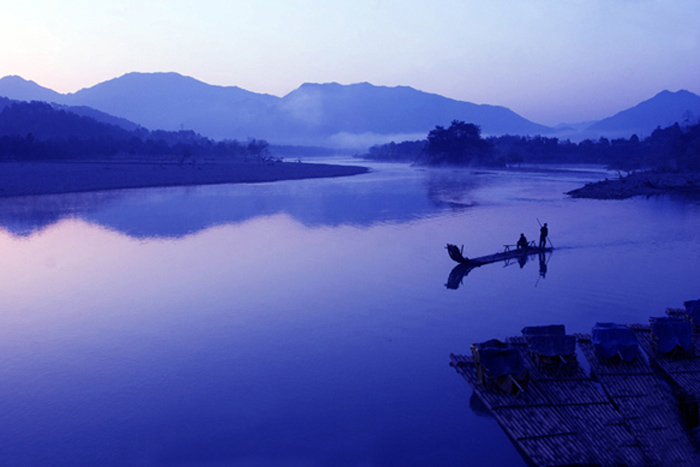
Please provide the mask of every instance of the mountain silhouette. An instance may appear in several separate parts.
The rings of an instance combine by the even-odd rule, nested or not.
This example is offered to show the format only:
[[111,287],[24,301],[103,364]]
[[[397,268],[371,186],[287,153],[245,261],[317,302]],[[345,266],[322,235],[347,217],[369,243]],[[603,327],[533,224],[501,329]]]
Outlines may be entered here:
[[335,83],[316,84],[307,82],[283,97],[251,92],[235,86],[218,86],[205,83],[194,78],[172,73],[130,73],[69,94],[61,94],[15,75],[0,78],[0,96],[18,100],[39,100],[71,107],[70,111],[131,130],[140,125],[152,130],[176,131],[186,129],[217,140],[260,138],[275,144],[366,147],[377,142],[398,141],[424,138],[436,125],[447,126],[453,119],[480,125],[483,135],[553,135],[578,139],[585,137],[628,137],[635,133],[641,136],[650,134],[655,128],[682,122],[689,115],[696,119],[700,112],[700,97],[688,91],[664,91],[632,108],[600,121],[552,128],[529,121],[506,107],[465,102],[403,86],[390,87],[361,83],[346,85]]
[[536,134],[549,132],[549,128],[529,121],[504,107],[469,103],[427,93],[405,86],[393,87],[377,86],[367,83],[344,85],[335,83],[321,84],[307,83],[283,97],[255,93],[233,86],[215,86],[175,73],[130,73],[71,94],[60,94],[18,77],[0,78],[0,95],[19,100],[42,100],[70,106],[87,106],[136,123],[150,129],[176,130],[189,129],[215,139],[230,139],[263,138],[273,143],[286,144],[332,144],[337,135],[416,135],[423,137],[437,125],[447,125],[456,118],[481,125],[484,134]]
[[65,96],[57,92],[39,85],[33,81],[24,79],[16,75],[11,75],[0,78],[0,96],[6,97],[10,99],[24,101],[30,101],[34,100],[39,101],[61,103]]
[[647,136],[658,127],[664,128],[672,125],[677,122],[681,124],[687,119],[690,124],[697,123],[700,112],[700,96],[686,90],[680,90],[676,92],[665,90],[633,107],[622,111],[612,116],[599,121],[587,128],[586,132],[595,132],[613,136],[628,137],[634,134],[640,136]]
[[110,80],[65,96],[64,102],[73,105],[84,105],[134,121],[150,129],[159,129],[171,131],[186,129],[217,139],[244,139],[257,136],[266,126],[260,122],[266,122],[270,107],[279,101],[278,97],[250,92],[235,86],[215,86],[175,73],[130,73],[121,77]]
[[18,76],[7,76],[0,79],[0,96],[7,96],[5,97],[0,97],[0,112],[14,101],[37,101],[51,103],[53,108],[93,119],[99,122],[111,125],[115,125],[130,131],[138,130],[141,126],[124,118],[117,117],[84,105],[80,105],[72,106],[58,103],[66,101],[66,95],[61,94],[49,89],[40,86],[32,81],[25,80]]
[[452,120],[462,120],[480,125],[484,134],[536,134],[551,131],[548,127],[531,122],[505,107],[488,105],[479,105],[424,92],[405,86],[390,87],[373,85],[369,83],[342,85],[337,83],[319,84],[306,83],[282,98],[281,109],[294,119],[305,122],[316,134],[330,135],[342,132],[359,134],[363,133],[392,134],[426,134],[437,125],[449,125]]

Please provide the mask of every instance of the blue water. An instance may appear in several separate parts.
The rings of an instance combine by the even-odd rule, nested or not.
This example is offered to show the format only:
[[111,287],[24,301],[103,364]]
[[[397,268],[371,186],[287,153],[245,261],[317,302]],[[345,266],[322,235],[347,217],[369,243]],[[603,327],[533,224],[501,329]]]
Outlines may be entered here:
[[[0,465],[450,466],[461,465],[519,466],[525,464],[498,425],[471,402],[472,388],[448,366],[450,353],[468,353],[470,343],[518,334],[525,325],[561,323],[571,332],[588,332],[595,321],[641,322],[687,300],[700,298],[700,203],[696,200],[660,198],[619,201],[571,200],[562,193],[608,175],[599,169],[517,172],[417,169],[401,165],[373,164],[371,173],[354,177],[261,184],[132,190],[0,200]],[[524,265],[491,264],[471,271],[455,291],[444,287],[454,265],[443,248],[446,242],[464,245],[465,255],[476,256],[494,253],[523,233],[536,240],[539,219],[548,223],[555,250],[548,259],[545,278],[536,257]]]

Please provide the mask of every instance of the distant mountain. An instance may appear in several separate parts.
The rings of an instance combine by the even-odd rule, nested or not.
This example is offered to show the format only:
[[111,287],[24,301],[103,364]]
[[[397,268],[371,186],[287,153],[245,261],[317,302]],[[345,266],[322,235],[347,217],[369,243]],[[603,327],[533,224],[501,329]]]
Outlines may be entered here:
[[517,133],[528,134],[547,132],[548,128],[528,121],[506,108],[458,101],[406,87],[382,87],[364,83],[344,86],[336,83],[324,84],[305,84],[282,98],[250,92],[237,87],[212,86],[192,78],[173,73],[131,73],[66,96],[65,102],[85,105],[133,120],[147,127],[171,130],[188,128],[215,139],[260,137],[275,143],[318,144],[337,142],[339,138],[351,139],[353,135],[373,134],[378,135],[426,134],[436,125],[448,125],[454,118],[480,124],[485,134]]
[[82,116],[89,117],[99,122],[118,126],[124,129],[131,131],[138,129],[141,126],[127,119],[114,116],[83,105],[73,106],[61,104],[66,101],[67,96],[41,86],[32,81],[28,81],[18,76],[7,76],[0,79],[0,96],[5,96],[5,98],[0,98],[0,111],[6,106],[13,101],[41,101],[53,104],[54,108],[67,111]]
[[342,85],[336,83],[322,84],[307,83],[282,98],[280,107],[288,119],[304,122],[314,134],[328,136],[340,133],[360,134],[373,133],[386,135],[399,134],[426,134],[437,125],[448,126],[452,120],[461,120],[479,125],[485,134],[533,134],[549,132],[550,128],[530,122],[509,109],[500,106],[480,105],[451,99],[435,94],[426,93],[406,86],[391,87],[375,86],[369,83]]
[[599,121],[595,120],[592,120],[590,121],[581,122],[573,123],[561,123],[555,126],[555,130],[560,131],[581,131],[587,129]]
[[402,136],[423,137],[437,125],[449,125],[452,120],[462,120],[480,125],[484,134],[536,134],[550,132],[549,128],[529,121],[504,107],[473,104],[419,91],[409,87],[384,87],[364,83],[349,85],[307,83],[283,97],[255,93],[236,87],[215,86],[175,73],[131,73],[70,94],[63,95],[17,77],[0,78],[0,95],[21,100],[43,100],[71,106],[86,106],[135,122],[148,128],[170,130],[191,129],[203,135],[217,139],[231,139],[262,138],[277,144],[351,144],[355,141],[374,142],[394,136],[398,139]]
[[60,102],[64,97],[64,95],[50,89],[43,87],[32,81],[23,79],[19,76],[13,75],[0,78],[0,96],[6,97],[13,100],[28,101]]
[[[23,101],[42,101],[59,104],[55,107],[132,130],[141,125],[150,129],[173,131],[184,129],[207,128],[209,136],[219,139],[232,139],[231,128],[241,127],[241,121],[247,123],[265,120],[268,103],[280,101],[278,97],[254,93],[235,87],[212,86],[175,73],[131,73],[70,94],[61,94],[16,76],[0,77],[0,96]],[[241,137],[255,137],[259,130]]]
[[73,105],[84,105],[137,122],[147,128],[174,131],[182,129],[193,130],[204,135],[218,139],[258,137],[263,129],[268,130],[269,109],[279,101],[278,97],[250,92],[234,86],[228,87],[210,85],[192,78],[173,73],[130,73],[65,96],[62,102]]
[[629,109],[620,112],[608,118],[599,121],[589,127],[584,131],[589,132],[621,137],[628,137],[634,134],[641,136],[649,135],[657,127],[665,128],[677,122],[681,124],[688,118],[690,124],[697,123],[700,116],[700,96],[686,90],[680,90],[676,92],[666,90],[659,93],[652,98],[641,103]]
[[[217,140],[260,138],[279,145],[302,145],[348,147],[366,147],[377,143],[424,138],[436,125],[448,126],[453,119],[478,124],[485,136],[509,134],[526,135],[550,135],[577,140],[585,138],[642,136],[650,134],[655,128],[683,121],[689,110],[696,119],[700,114],[700,97],[688,91],[664,92],[632,108],[600,121],[565,125],[552,128],[531,122],[505,107],[470,103],[420,91],[407,86],[389,87],[362,83],[347,85],[332,83],[320,84],[306,83],[283,97],[251,92],[234,86],[215,86],[175,73],[131,73],[70,94],[61,94],[16,76],[0,78],[0,95],[19,100],[39,100],[70,106],[71,111],[131,130],[136,126],[171,131],[187,129]],[[91,114],[87,107],[103,113]]]

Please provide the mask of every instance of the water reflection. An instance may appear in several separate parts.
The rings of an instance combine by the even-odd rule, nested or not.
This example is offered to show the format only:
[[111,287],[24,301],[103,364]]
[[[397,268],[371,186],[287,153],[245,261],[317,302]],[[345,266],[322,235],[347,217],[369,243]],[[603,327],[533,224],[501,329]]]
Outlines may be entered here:
[[[474,265],[463,263],[456,265],[450,272],[445,287],[449,289],[456,290],[462,285],[467,275],[476,268],[480,268],[487,265]],[[553,253],[550,250],[549,254],[542,252],[538,253],[539,276],[535,285],[536,287],[540,279],[545,279],[548,271],[548,263]],[[528,262],[529,255],[521,255],[513,258],[508,258],[498,262],[489,264],[503,263],[504,268],[518,263],[520,269],[523,269]]]
[[430,170],[426,172],[425,184],[429,199],[437,206],[441,206],[448,205],[454,208],[465,208],[474,206],[477,203],[472,195],[474,191],[483,185],[483,179],[478,177],[472,172],[466,169],[438,169],[436,170]]
[[[528,257],[523,255],[517,258],[517,262],[519,265],[521,270],[523,268],[528,261]],[[508,265],[507,263],[506,265]]]
[[[43,231],[21,238],[0,230],[0,410],[1,465],[58,465],[377,465],[481,465],[512,467],[524,464],[494,419],[478,418],[468,409],[469,385],[448,367],[449,353],[468,353],[470,343],[513,333],[527,325],[551,323],[552,316],[575,332],[587,332],[595,321],[643,322],[649,315],[697,296],[697,278],[700,274],[700,206],[663,199],[610,202],[564,199],[562,193],[587,181],[579,175],[474,174],[479,186],[460,188],[437,173],[429,195],[430,172],[390,166],[365,177],[259,185],[140,190],[0,203],[0,218],[14,230],[26,232],[41,224]],[[497,251],[506,232],[536,233],[535,218],[547,218],[557,245],[556,273],[541,280],[541,258],[533,256],[525,267],[496,265],[469,274],[468,295],[444,292],[444,272],[453,266],[443,246],[458,237],[473,253]],[[199,229],[198,233],[172,240],[135,239],[129,236],[178,235]],[[450,282],[459,284],[467,273],[463,269]],[[48,228],[57,212],[65,219]],[[452,203],[473,204],[456,212]]]
[[469,400],[469,406],[472,412],[476,415],[480,417],[492,418],[493,416],[491,412],[481,399],[477,395],[473,390]]
[[544,252],[540,252],[538,256],[539,262],[539,273],[541,278],[546,278],[547,269],[548,263],[548,259],[546,259],[546,256]]
[[[551,174],[547,172],[507,173],[512,184],[493,183],[503,178],[504,172],[474,172],[467,169],[421,169],[399,164],[363,163],[372,169],[370,173],[349,177],[254,184],[229,184],[202,186],[135,189],[71,194],[0,198],[0,227],[17,236],[25,236],[44,229],[66,218],[75,218],[138,238],[178,238],[218,225],[239,223],[260,216],[286,214],[307,226],[331,226],[346,225],[367,226],[387,222],[408,222],[445,212],[459,212],[506,197],[527,198],[533,195],[522,189],[538,177],[573,177],[577,180],[588,180],[579,172]],[[600,179],[602,174],[594,172],[586,176],[592,180]],[[357,164],[357,161],[328,160],[332,163]],[[538,184],[537,197],[545,195]],[[498,192],[491,191],[498,186]]]
[[9,232],[17,236],[26,236],[36,231],[42,230],[67,218],[75,217],[87,211],[99,209],[118,199],[122,196],[119,191],[106,191],[102,192],[36,196],[5,198],[0,198],[0,225]]
[[458,289],[460,285],[462,285],[464,278],[477,267],[466,264],[459,264],[451,270],[445,285],[448,289],[452,289],[454,290]]
[[444,171],[423,171],[404,166],[395,166],[367,174],[351,177],[256,184],[240,184],[119,190],[85,193],[35,196],[0,199],[0,227],[17,236],[25,236],[44,229],[66,218],[76,218],[139,238],[162,237],[178,238],[218,225],[238,223],[260,216],[287,214],[305,225],[314,226],[358,225],[367,226],[384,222],[408,222],[447,210],[460,210],[473,205],[468,194],[480,185],[477,181],[464,172]]

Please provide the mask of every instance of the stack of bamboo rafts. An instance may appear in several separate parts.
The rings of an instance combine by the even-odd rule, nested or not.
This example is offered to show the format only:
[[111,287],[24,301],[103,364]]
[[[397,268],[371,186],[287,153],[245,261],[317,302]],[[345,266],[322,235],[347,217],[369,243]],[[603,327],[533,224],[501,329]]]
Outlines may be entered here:
[[[668,310],[669,317],[653,319],[651,325],[621,325],[613,323],[597,323],[590,335],[567,335],[563,325],[525,327],[521,336],[473,344],[471,356],[451,355],[451,364],[474,388],[475,395],[482,401],[530,464],[538,466],[589,465],[613,466],[618,465],[634,466],[665,465],[695,466],[700,464],[691,429],[698,425],[698,392],[700,388],[700,343],[699,339],[700,307],[697,302],[686,302],[686,310]],[[591,367],[589,373],[583,370],[577,359],[576,344]]]

